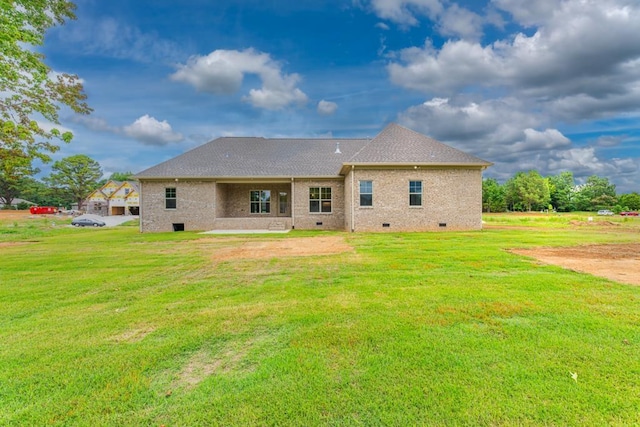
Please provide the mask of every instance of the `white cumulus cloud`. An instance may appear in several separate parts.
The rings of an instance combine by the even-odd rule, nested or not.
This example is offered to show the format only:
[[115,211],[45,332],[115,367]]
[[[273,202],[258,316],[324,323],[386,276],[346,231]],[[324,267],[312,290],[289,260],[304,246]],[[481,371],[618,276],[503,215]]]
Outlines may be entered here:
[[124,127],[122,132],[146,145],[152,145],[163,146],[168,144],[182,141],[185,138],[181,134],[173,131],[171,126],[166,120],[160,121],[148,115],[144,115],[137,119],[130,125]]
[[[457,146],[483,157],[494,159],[495,155],[505,156],[508,152],[504,148],[525,139],[524,129],[533,129],[542,125],[540,118],[527,113],[522,102],[514,98],[495,99],[478,102],[462,99],[434,98],[419,105],[411,107],[399,115],[400,122],[411,128],[443,141],[455,142]],[[494,147],[500,147],[495,152]]]
[[433,17],[442,12],[443,6],[440,0],[371,0],[370,5],[376,15],[382,19],[386,19],[398,24],[405,26],[417,26],[419,21],[416,16],[424,15]]
[[527,10],[536,18],[520,18],[527,22],[543,21],[532,35],[519,33],[510,38],[487,45],[468,40],[450,40],[437,49],[428,39],[423,46],[406,48],[397,53],[399,59],[387,65],[391,81],[400,86],[438,96],[454,94],[462,90],[480,92],[488,88],[504,90],[542,102],[548,103],[565,119],[607,112],[623,111],[640,101],[640,31],[640,5],[618,0],[570,0],[556,3],[552,11],[548,2],[532,2],[540,5],[541,10],[515,6],[513,2],[505,0],[499,3],[520,16]]
[[493,24],[493,19],[484,18],[470,10],[450,1],[432,0],[371,0],[362,3],[378,17],[392,22],[404,28],[419,26],[424,18],[434,24],[433,28],[443,36],[477,39],[482,35],[483,26],[488,23]]
[[454,4],[449,7],[438,17],[437,26],[440,34],[447,36],[460,37],[464,39],[477,39],[481,37],[484,23],[484,19],[477,14],[463,7]]
[[256,107],[272,110],[278,110],[293,104],[305,104],[308,99],[305,93],[296,86],[302,81],[298,74],[283,74],[281,64],[271,58],[270,54],[259,52],[253,49],[239,50],[216,50],[205,56],[193,56],[183,65],[179,65],[177,71],[170,76],[172,80],[186,83],[194,87],[199,91],[218,95],[225,94],[232,94],[240,90],[246,73],[256,75],[261,79],[262,87],[250,89],[249,93],[242,98]]
[[508,13],[518,22],[522,25],[528,27],[546,22],[554,13],[558,8],[558,0],[537,0],[533,1],[511,0],[491,0],[493,6]]
[[[517,171],[535,169],[544,174],[554,174],[570,169],[578,179],[594,174],[613,177],[626,188],[632,188],[640,173],[640,158],[608,158],[611,148],[621,143],[619,139],[602,137],[591,142],[582,140],[572,141],[560,128],[575,123],[619,117],[637,117],[640,113],[640,30],[640,2],[627,0],[492,0],[484,22],[504,30],[508,27],[503,20],[527,30],[513,33],[500,40],[485,44],[477,39],[479,24],[476,16],[469,15],[468,34],[462,35],[466,11],[457,11],[454,2],[442,2],[443,10],[430,16],[440,34],[461,35],[460,39],[452,37],[439,46],[428,40],[421,46],[408,47],[387,56],[391,59],[387,67],[390,80],[401,87],[426,94],[428,100],[399,114],[399,122],[496,163],[487,173],[502,178],[507,178]],[[390,1],[386,5],[410,4],[402,0]],[[409,9],[413,16],[417,16],[417,9]],[[447,21],[447,12],[453,18]]]
[[338,106],[336,103],[329,101],[322,100],[318,102],[317,108],[317,112],[321,115],[331,115],[335,113],[338,108]]

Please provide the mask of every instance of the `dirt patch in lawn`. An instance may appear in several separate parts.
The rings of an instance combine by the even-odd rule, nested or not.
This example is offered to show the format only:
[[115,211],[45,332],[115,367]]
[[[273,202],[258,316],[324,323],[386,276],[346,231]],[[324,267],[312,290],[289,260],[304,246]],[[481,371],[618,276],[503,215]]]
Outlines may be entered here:
[[27,210],[0,210],[0,220],[14,220],[27,218],[31,215],[29,211]]
[[112,340],[119,342],[126,342],[133,343],[138,342],[144,339],[148,335],[154,332],[157,328],[150,326],[142,326],[142,327],[131,329],[124,332],[123,333],[113,337]]
[[238,245],[216,248],[213,258],[215,262],[243,259],[263,259],[287,257],[295,257],[325,255],[337,254],[346,252],[353,251],[353,247],[347,243],[342,236],[325,236],[321,237],[289,238],[274,240],[259,240],[247,241]]
[[[483,229],[494,230],[516,230],[527,231],[534,230],[537,232],[545,232],[552,233],[557,231],[557,228],[549,228],[534,224],[529,225],[523,224],[519,225],[499,224],[483,224]],[[584,221],[572,220],[567,224],[575,228],[590,227],[607,231],[611,230],[613,228],[617,228],[623,225],[620,223],[604,220],[598,221]],[[621,227],[626,231],[627,231],[627,227]]]
[[33,242],[0,242],[0,248],[8,248],[12,246],[20,246],[28,244]]
[[208,350],[202,349],[195,353],[191,356],[173,381],[172,388],[184,388],[191,389],[212,375],[223,375],[247,373],[252,372],[255,367],[253,363],[247,360],[248,354],[257,346],[263,344],[263,337],[253,337],[243,342],[241,341],[230,343],[217,350]]
[[602,220],[598,221],[581,221],[573,220],[568,223],[573,226],[597,226],[608,227],[613,226],[615,227],[620,226],[620,223],[616,223],[611,221],[606,221]]
[[555,265],[575,271],[591,274],[619,282],[640,286],[640,244],[628,244],[592,245],[585,246],[550,248],[549,247],[526,249],[515,249],[510,252],[534,258],[543,263]]

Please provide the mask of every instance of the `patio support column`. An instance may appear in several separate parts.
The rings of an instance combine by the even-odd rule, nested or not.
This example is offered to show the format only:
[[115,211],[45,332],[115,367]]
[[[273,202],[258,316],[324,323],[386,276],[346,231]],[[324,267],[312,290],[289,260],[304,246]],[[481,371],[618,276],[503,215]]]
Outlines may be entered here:
[[143,192],[142,190],[143,186],[143,182],[139,180],[138,182],[139,190],[139,203],[138,201],[139,207],[139,213],[138,211],[139,219],[139,232],[142,233],[143,231],[143,217],[142,213],[143,197]]
[[354,179],[355,171],[355,165],[352,165],[351,176],[351,201],[350,205],[351,209],[351,232],[354,232],[355,228],[355,213],[354,202],[355,198],[354,189],[354,183],[355,177]]

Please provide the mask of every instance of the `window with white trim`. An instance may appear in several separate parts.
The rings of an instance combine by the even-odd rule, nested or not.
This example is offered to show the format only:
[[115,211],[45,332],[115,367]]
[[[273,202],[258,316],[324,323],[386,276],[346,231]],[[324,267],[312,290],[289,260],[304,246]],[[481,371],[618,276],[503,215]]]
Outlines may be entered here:
[[270,194],[270,190],[254,190],[250,192],[250,212],[253,214],[266,214],[270,213],[270,205],[271,199]]
[[360,191],[360,207],[373,207],[373,190],[372,181],[361,180],[359,181]]
[[177,205],[177,193],[176,188],[171,187],[173,188],[165,188],[165,209],[176,209]]
[[309,209],[310,213],[332,213],[332,194],[331,187],[310,187],[309,192]]
[[422,181],[409,181],[409,206],[422,206]]

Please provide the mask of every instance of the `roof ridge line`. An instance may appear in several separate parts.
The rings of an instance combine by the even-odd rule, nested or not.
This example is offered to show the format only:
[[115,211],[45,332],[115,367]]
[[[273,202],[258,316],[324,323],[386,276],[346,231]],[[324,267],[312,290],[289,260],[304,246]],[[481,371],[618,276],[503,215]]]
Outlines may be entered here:
[[362,150],[363,150],[385,130],[389,127],[393,125],[403,127],[394,122],[392,122],[388,124],[375,136],[366,138],[368,141],[365,145],[348,159],[348,161],[350,161],[354,158],[359,155]]
[[371,140],[371,137],[364,137],[342,138],[337,138],[333,137],[329,138],[315,137],[269,137],[235,136],[231,136],[227,137],[219,137],[212,140],[208,142],[214,141],[218,139],[226,138],[245,139],[253,139],[276,140],[315,140],[334,141],[345,140],[354,141]]

